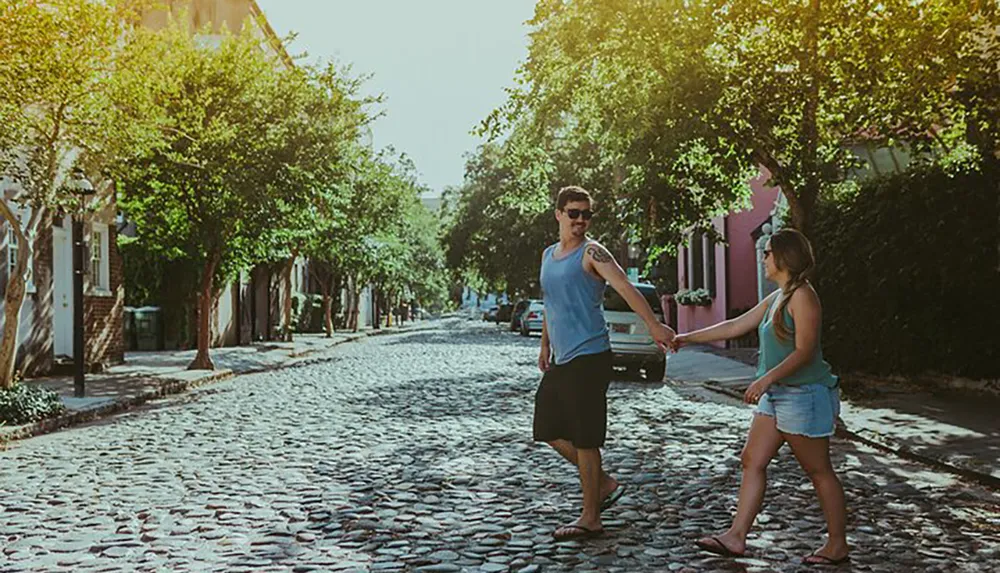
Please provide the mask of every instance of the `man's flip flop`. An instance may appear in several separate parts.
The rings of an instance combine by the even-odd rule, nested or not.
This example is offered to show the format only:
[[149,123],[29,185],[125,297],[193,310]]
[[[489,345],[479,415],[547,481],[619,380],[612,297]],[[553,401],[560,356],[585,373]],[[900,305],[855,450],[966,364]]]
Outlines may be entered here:
[[746,555],[743,553],[736,553],[731,550],[717,537],[711,537],[710,541],[715,543],[711,543],[707,541],[699,540],[695,543],[701,549],[711,553],[725,557],[742,557]]
[[578,525],[568,525],[560,528],[571,532],[560,535],[556,532],[553,532],[553,536],[556,541],[566,541],[578,539],[590,539],[602,536],[604,533],[604,529],[591,529]]
[[831,567],[842,565],[850,561],[850,555],[847,555],[839,559],[834,559],[824,556],[816,554],[811,554],[803,559],[803,563],[808,566]]
[[600,511],[602,512],[610,508],[624,495],[626,488],[625,484],[619,484],[603,501],[600,507]]

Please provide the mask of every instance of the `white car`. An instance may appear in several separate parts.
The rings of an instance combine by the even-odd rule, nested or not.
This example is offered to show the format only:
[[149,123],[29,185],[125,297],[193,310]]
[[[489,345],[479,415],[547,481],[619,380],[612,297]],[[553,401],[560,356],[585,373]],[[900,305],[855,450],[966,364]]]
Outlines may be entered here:
[[541,333],[543,329],[544,313],[544,304],[540,301],[531,301],[528,307],[523,312],[520,323],[520,334],[523,336],[528,336],[533,332],[537,332]]
[[[604,304],[604,313],[608,327],[613,357],[613,365],[618,366],[625,366],[627,371],[634,376],[640,369],[644,369],[647,381],[662,381],[666,368],[666,356],[652,338],[644,322],[615,290],[609,286],[606,290]],[[651,306],[658,320],[665,323],[659,298],[653,285],[633,283]]]

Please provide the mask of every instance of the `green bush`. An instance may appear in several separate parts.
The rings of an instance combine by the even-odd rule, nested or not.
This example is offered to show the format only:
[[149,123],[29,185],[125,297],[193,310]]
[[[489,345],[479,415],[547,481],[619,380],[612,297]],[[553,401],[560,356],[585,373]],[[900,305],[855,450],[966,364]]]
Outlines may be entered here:
[[997,191],[994,183],[977,173],[949,174],[939,169],[927,169],[865,183],[856,195],[819,204],[812,235],[817,257],[816,285],[824,305],[823,351],[838,371],[858,370],[879,374],[908,374],[931,372],[986,378],[1000,376],[1000,345],[994,331],[1000,312],[1000,276],[997,272]]
[[700,288],[693,290],[684,290],[680,291],[674,296],[674,300],[680,305],[693,306],[709,306],[713,303],[711,293],[706,289]]
[[66,410],[56,393],[43,388],[27,385],[19,382],[7,389],[0,389],[0,424],[19,425],[34,422],[61,414]]

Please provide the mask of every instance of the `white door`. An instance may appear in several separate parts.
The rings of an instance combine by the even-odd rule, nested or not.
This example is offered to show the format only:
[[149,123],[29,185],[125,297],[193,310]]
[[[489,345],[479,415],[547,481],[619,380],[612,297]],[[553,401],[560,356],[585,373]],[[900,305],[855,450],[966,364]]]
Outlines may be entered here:
[[53,315],[54,349],[55,356],[62,356],[73,357],[73,307],[72,284],[72,244],[70,233],[69,218],[63,227],[53,227],[53,279],[54,295],[53,299],[54,311]]

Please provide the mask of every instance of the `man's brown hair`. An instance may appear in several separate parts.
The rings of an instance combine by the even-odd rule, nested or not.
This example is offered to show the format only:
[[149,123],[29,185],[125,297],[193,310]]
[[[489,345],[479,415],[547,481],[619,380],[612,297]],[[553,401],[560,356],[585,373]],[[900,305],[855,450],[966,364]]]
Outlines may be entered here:
[[584,201],[588,202],[593,209],[594,202],[589,192],[583,188],[578,186],[569,186],[561,188],[557,196],[556,207],[558,210],[562,210],[568,202]]

